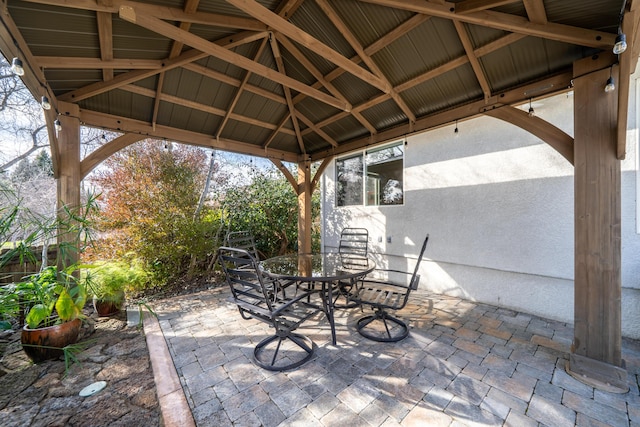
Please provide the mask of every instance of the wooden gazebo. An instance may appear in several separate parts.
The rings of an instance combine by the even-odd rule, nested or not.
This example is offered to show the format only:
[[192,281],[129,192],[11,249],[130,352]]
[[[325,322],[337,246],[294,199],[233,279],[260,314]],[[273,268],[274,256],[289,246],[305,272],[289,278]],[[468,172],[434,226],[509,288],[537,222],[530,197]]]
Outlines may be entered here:
[[[310,197],[324,168],[339,154],[483,114],[499,118],[531,132],[560,152],[575,168],[575,336],[569,371],[587,381],[617,389],[626,388],[626,373],[621,355],[620,160],[625,157],[630,75],[638,59],[639,0],[241,0],[1,0],[0,49],[7,59],[21,61],[24,82],[36,98],[46,97],[52,107],[46,114],[60,204],[79,205],[80,181],[103,159],[133,142],[151,137],[265,157],[281,168],[299,196],[299,247],[310,250]],[[571,136],[540,119],[512,106],[568,90],[574,90],[575,135]],[[83,125],[118,131],[124,134],[81,160],[79,126]],[[294,178],[281,162],[297,162],[299,174]],[[310,163],[323,162],[312,178]],[[626,36],[626,51],[619,45]],[[604,90],[611,76],[614,85]]]

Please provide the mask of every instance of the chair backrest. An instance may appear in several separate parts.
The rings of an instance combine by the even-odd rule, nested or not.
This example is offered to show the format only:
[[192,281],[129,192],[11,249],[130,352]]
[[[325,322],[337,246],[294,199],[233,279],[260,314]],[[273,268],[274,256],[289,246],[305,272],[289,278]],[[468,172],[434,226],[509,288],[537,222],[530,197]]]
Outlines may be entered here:
[[261,272],[258,266],[258,262],[247,250],[223,246],[218,249],[218,260],[225,275],[226,280],[232,292],[234,301],[239,306],[240,310],[248,313],[252,315],[255,314],[253,307],[259,307],[263,310],[273,311],[270,297],[273,293],[271,282]]
[[368,230],[365,228],[344,228],[341,233],[338,251],[342,255],[352,255],[366,258],[368,254]]
[[418,273],[419,269],[424,253],[426,249],[429,238],[429,234],[427,234],[424,241],[416,263],[412,277],[409,285],[410,289],[415,290],[418,288],[420,277]]
[[257,260],[260,260],[259,255],[255,244],[255,240],[253,235],[248,231],[238,231],[234,232],[231,232],[226,235],[224,245],[228,247],[246,250],[253,257]]

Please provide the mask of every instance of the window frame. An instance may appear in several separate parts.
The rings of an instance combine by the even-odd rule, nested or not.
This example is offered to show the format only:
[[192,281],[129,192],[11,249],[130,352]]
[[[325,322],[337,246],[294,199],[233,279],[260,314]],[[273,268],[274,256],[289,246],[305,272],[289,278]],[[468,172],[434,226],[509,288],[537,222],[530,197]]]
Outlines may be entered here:
[[[378,207],[401,206],[405,205],[405,155],[406,139],[403,138],[386,144],[354,152],[336,159],[335,166],[335,189],[334,206],[337,208],[362,207]],[[401,165],[400,169],[402,189],[402,199],[401,203],[379,203],[380,197],[377,197],[378,204],[370,204],[367,199],[368,195],[369,174],[368,170],[367,157],[368,154],[391,148],[397,146],[401,147],[402,154],[400,158]],[[339,179],[340,171],[340,163],[354,158],[359,158],[362,166],[361,175],[360,203],[354,204],[340,204],[340,198],[339,189],[341,184]],[[379,195],[379,190],[375,193]]]

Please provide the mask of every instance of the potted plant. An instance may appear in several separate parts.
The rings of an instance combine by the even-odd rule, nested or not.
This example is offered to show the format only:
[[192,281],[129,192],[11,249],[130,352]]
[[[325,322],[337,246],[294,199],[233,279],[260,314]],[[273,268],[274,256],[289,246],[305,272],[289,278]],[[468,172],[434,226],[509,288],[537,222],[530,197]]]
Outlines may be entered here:
[[124,302],[126,289],[137,289],[147,278],[147,273],[141,268],[139,264],[134,262],[130,264],[123,261],[110,261],[102,263],[98,263],[95,270],[91,272],[90,289],[93,294],[93,302],[95,311],[101,316],[107,316],[115,314],[121,309]]
[[16,284],[15,290],[20,296],[22,302],[28,306],[25,323],[21,333],[21,343],[26,354],[36,363],[48,359],[54,359],[62,355],[64,346],[76,343],[81,325],[82,310],[86,301],[86,287],[84,281],[77,278],[77,271],[81,266],[73,265],[60,271],[56,266],[46,267],[40,272],[30,276],[24,281]]

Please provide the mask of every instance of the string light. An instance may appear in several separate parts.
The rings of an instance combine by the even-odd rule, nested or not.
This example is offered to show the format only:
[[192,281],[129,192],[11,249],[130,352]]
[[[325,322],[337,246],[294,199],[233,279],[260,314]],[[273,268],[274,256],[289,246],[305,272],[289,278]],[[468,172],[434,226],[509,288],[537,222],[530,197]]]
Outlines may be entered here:
[[613,79],[612,72],[612,68],[614,67],[611,67],[610,70],[610,76],[608,79],[604,88],[604,91],[607,93],[614,91],[616,87],[615,86],[614,77]]
[[51,105],[49,100],[47,96],[42,96],[41,101],[41,107],[45,110],[49,110],[51,109]]
[[535,117],[535,112],[532,106],[532,100],[530,97],[530,106],[528,112],[529,117]]
[[56,130],[58,132],[62,130],[62,125],[59,119],[56,119],[54,122],[54,126]]
[[459,136],[459,131],[457,122],[458,122],[456,119],[455,123],[454,136],[457,137]]
[[15,74],[19,76],[23,76],[25,72],[23,67],[23,63],[19,58],[15,57],[14,57],[12,61],[11,69],[14,73]]

